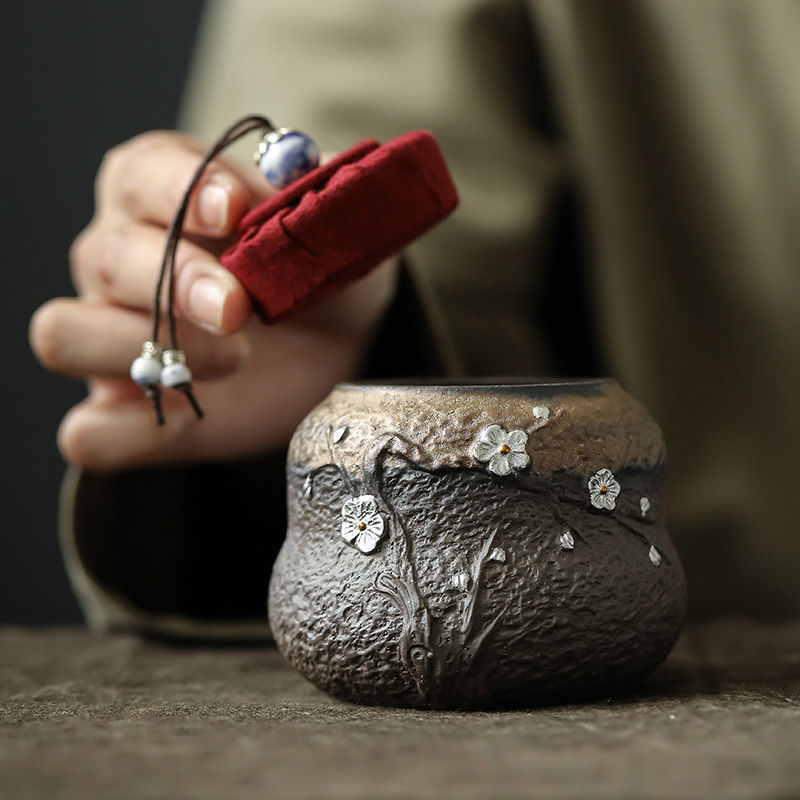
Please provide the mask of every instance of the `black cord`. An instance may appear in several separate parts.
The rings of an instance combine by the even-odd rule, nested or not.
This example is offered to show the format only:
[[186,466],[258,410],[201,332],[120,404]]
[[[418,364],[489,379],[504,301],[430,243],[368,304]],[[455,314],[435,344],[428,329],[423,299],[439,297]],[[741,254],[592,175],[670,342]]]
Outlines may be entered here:
[[[168,229],[166,243],[159,272],[153,303],[153,322],[152,339],[154,343],[158,341],[161,318],[161,300],[165,278],[167,282],[167,316],[171,350],[179,350],[175,311],[175,276],[176,254],[191,196],[209,163],[223,150],[245,135],[256,130],[262,130],[266,134],[277,130],[267,118],[259,115],[250,115],[240,119],[228,128],[212,146],[206,154],[196,169]],[[164,420],[161,404],[161,389],[157,386],[152,386],[148,392],[152,400],[158,424],[163,426]],[[175,387],[185,394],[198,418],[202,418],[204,414],[193,394],[190,382]]]
[[145,391],[152,401],[156,416],[157,424],[162,427],[165,423],[165,419],[163,413],[161,401],[161,391],[159,385],[154,385],[145,387]]
[[207,152],[195,171],[167,232],[167,239],[158,278],[153,305],[153,331],[152,340],[157,342],[159,333],[161,312],[161,298],[164,281],[168,275],[168,288],[167,309],[171,349],[179,349],[175,322],[174,301],[175,265],[177,246],[180,239],[191,195],[209,163],[223,150],[245,135],[255,130],[262,130],[266,133],[277,130],[267,118],[259,115],[250,115],[239,120],[229,127]]

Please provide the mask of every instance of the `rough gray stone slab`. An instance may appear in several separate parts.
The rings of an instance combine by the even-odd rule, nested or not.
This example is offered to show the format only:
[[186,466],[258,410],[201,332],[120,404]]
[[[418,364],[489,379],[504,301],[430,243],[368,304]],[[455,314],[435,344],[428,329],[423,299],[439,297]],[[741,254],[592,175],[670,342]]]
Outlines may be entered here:
[[360,707],[338,702],[316,690],[285,665],[275,649],[186,647],[128,637],[98,637],[80,630],[0,630],[0,797],[70,798],[144,797],[241,798],[488,798],[554,797],[619,798],[636,797],[783,798],[800,796],[800,623],[769,626],[729,621],[690,629],[644,691],[604,702],[509,713],[447,713]]

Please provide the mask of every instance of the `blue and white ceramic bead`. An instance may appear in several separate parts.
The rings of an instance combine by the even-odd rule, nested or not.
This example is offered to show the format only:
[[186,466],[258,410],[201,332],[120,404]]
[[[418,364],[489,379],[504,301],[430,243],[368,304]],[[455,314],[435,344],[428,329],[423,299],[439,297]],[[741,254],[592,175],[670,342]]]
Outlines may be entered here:
[[163,386],[167,388],[175,388],[189,384],[192,379],[192,374],[185,362],[185,354],[179,350],[166,350],[163,355],[163,367],[160,372],[160,381]]
[[262,173],[268,182],[276,188],[282,189],[318,166],[320,157],[319,150],[315,142],[307,135],[299,131],[280,128],[268,134],[259,144],[255,159]]
[[151,341],[148,341],[143,344],[141,355],[132,362],[130,369],[130,377],[136,383],[142,386],[154,386],[159,383],[162,366],[161,356],[162,350],[161,346]]

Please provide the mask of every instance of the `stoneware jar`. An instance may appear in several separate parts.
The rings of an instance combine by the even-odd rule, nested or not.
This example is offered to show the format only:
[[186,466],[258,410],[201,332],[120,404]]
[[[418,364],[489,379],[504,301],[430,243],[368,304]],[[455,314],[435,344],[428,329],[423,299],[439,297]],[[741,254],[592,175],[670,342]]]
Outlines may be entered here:
[[288,456],[288,534],[273,571],[269,597],[270,621],[278,645],[289,662],[317,686],[339,698],[367,704],[445,708],[522,707],[629,690],[666,657],[681,632],[687,593],[682,568],[665,526],[663,507],[665,452],[661,432],[646,410],[611,380],[491,385],[340,385],[297,427]]

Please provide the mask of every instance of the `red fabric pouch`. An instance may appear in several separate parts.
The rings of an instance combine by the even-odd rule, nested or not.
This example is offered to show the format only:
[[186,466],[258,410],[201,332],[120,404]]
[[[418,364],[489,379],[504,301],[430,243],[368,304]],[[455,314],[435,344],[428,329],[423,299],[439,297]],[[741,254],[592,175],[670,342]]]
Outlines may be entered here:
[[221,263],[239,279],[251,295],[256,310],[264,321],[270,323],[315,303],[362,276],[386,258],[400,250],[446,216],[458,205],[458,196],[437,143],[430,133],[419,131],[406,134],[381,146],[375,139],[361,142],[329,163],[310,172],[276,196],[252,210],[241,221],[237,231],[238,241],[221,256]]

